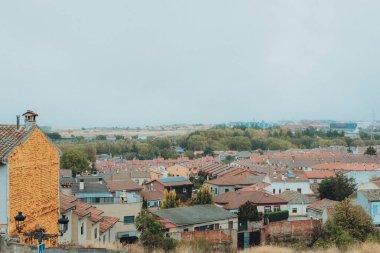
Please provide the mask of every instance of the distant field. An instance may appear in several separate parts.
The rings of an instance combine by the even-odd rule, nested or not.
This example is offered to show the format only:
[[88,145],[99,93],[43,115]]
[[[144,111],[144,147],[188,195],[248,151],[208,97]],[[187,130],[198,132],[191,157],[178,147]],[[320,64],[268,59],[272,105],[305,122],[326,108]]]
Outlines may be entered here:
[[69,138],[73,136],[82,136],[86,138],[93,138],[99,135],[105,135],[109,137],[112,137],[117,135],[121,135],[125,137],[140,136],[153,137],[157,137],[178,136],[187,134],[197,130],[204,130],[213,127],[213,125],[174,125],[176,126],[147,127],[139,129],[137,128],[125,129],[117,128],[119,129],[111,128],[100,128],[78,129],[58,129],[53,131],[59,132],[61,136],[65,138]]

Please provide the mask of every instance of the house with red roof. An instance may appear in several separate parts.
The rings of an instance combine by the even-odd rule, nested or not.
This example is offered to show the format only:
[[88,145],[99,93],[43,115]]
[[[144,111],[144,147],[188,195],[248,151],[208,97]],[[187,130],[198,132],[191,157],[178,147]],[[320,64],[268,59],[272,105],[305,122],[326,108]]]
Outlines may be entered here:
[[60,194],[60,213],[69,218],[68,231],[59,238],[61,244],[71,244],[85,246],[91,244],[98,243],[103,244],[114,243],[116,239],[116,233],[115,226],[119,220],[117,217],[105,216],[103,215],[103,211],[93,206],[78,200],[76,197]]
[[221,207],[231,212],[236,213],[238,212],[239,207],[249,201],[257,205],[257,208],[259,212],[265,213],[282,210],[287,210],[287,205],[288,201],[283,199],[279,197],[265,192],[259,191],[237,191],[235,192],[228,192],[214,197],[213,199],[216,205]]

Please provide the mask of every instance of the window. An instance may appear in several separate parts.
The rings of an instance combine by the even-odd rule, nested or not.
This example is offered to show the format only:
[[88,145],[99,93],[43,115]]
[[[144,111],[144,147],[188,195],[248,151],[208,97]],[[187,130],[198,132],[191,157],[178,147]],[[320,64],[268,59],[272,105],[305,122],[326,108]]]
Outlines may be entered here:
[[185,231],[183,232],[188,232],[190,230],[187,228],[183,230]]
[[124,216],[124,224],[130,224],[134,223],[134,218],[136,217],[132,216]]
[[94,239],[97,239],[97,228],[95,228],[94,231]]
[[233,229],[233,221],[229,221],[228,223],[228,227],[229,229]]
[[289,191],[290,189],[291,188],[286,188],[286,191]]
[[297,208],[292,208],[292,213],[297,213]]
[[105,239],[105,234],[103,237],[103,243],[104,245],[106,240]]
[[183,193],[186,193],[187,192],[187,188],[185,187],[183,187]]
[[297,192],[302,193],[302,189],[301,188],[297,188]]
[[274,211],[277,212],[275,211],[280,211],[280,209],[281,211],[280,206],[274,206]]
[[225,189],[225,193],[229,192],[229,189]]
[[277,193],[276,192],[275,188],[274,190],[273,188],[273,194]]
[[95,198],[95,203],[100,203],[100,198],[98,197]]
[[279,193],[280,195],[282,191],[280,190],[282,189],[279,189]]
[[82,236],[84,233],[84,223],[82,223],[80,228],[80,232]]
[[313,183],[317,183],[317,179],[312,180],[315,182]]
[[265,206],[264,209],[264,213],[268,213],[271,212],[271,206]]
[[219,224],[215,224],[215,230],[219,230],[220,229],[220,225]]

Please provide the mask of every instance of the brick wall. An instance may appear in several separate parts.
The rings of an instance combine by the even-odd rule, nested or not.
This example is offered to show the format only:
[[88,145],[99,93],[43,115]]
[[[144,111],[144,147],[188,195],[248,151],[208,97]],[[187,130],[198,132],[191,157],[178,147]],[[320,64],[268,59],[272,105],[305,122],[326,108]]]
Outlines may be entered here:
[[[46,229],[46,233],[53,234],[57,234],[59,228],[58,224],[59,206],[59,152],[52,143],[50,143],[40,129],[36,128],[27,140],[18,146],[15,151],[8,159],[9,165],[9,204],[10,222],[9,233],[12,235],[17,233],[15,226],[14,216],[21,210],[26,216],[24,232],[34,230],[37,224]],[[57,237],[47,242],[47,246],[57,245]],[[25,238],[20,238],[25,242]]]
[[320,226],[321,222],[320,220],[297,220],[295,221],[291,221],[273,222],[266,226],[264,230],[265,239],[271,241],[299,240],[305,239],[309,239],[311,237],[314,227]]

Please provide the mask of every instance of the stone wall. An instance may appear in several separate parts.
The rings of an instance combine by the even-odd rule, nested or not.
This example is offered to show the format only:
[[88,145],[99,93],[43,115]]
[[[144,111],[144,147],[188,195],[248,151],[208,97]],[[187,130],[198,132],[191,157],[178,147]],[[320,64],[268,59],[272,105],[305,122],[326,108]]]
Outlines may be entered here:
[[[59,229],[58,225],[59,207],[59,152],[53,144],[46,137],[39,128],[36,128],[25,142],[17,146],[16,151],[8,158],[9,166],[9,200],[10,226],[8,231],[10,235],[17,235],[14,218],[20,210],[26,215],[24,232],[35,230],[36,224],[45,229],[47,234],[57,234]],[[48,247],[57,244],[57,237],[46,242]],[[26,242],[26,238],[21,238],[22,242]],[[28,242],[34,244],[36,242]]]

